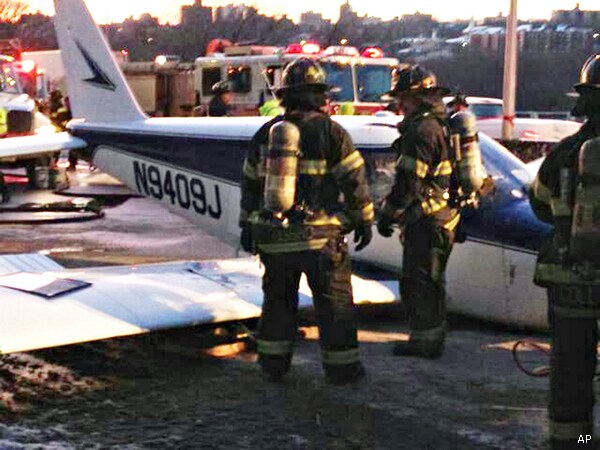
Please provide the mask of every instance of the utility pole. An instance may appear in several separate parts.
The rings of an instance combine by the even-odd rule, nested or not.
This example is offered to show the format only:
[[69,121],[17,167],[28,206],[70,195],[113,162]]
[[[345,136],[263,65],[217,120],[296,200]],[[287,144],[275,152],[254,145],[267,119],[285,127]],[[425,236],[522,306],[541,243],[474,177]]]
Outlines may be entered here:
[[517,33],[517,0],[510,0],[510,11],[507,19],[504,60],[503,95],[503,111],[502,138],[505,140],[513,139],[514,121],[515,116],[516,96],[517,64],[518,56]]

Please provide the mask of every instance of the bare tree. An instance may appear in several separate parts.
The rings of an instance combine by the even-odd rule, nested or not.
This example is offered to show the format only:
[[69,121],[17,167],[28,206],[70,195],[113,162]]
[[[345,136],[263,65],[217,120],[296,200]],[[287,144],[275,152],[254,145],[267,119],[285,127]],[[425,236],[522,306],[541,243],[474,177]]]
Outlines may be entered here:
[[20,1],[12,0],[0,0],[0,21],[13,23],[18,21],[22,15],[28,12],[29,8],[28,4]]

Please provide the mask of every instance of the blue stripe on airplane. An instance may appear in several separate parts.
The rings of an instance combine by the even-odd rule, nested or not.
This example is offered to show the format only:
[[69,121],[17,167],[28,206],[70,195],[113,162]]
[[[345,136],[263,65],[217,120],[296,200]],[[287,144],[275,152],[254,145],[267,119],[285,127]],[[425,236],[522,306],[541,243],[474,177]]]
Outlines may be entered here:
[[[468,210],[464,212],[466,229],[470,238],[494,245],[514,247],[536,252],[553,228],[538,220],[531,209],[527,195],[527,172],[523,163],[490,138],[484,137],[481,141],[482,154],[488,173],[494,177],[497,192],[482,201],[482,207],[477,210]],[[101,144],[109,144],[135,155],[235,183],[240,183],[242,162],[247,150],[248,140],[184,136],[130,132],[112,132],[76,129],[74,134],[87,142],[92,149]],[[367,160],[385,155],[389,158],[389,147],[365,148],[357,145]]]

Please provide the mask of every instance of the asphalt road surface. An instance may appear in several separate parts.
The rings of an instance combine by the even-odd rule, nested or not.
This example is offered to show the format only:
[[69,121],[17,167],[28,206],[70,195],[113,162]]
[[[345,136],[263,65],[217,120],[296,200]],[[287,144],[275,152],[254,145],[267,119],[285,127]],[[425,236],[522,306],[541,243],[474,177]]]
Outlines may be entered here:
[[[369,376],[354,386],[334,387],[325,382],[320,365],[316,328],[309,323],[297,345],[291,373],[281,385],[264,381],[251,350],[216,357],[200,350],[195,331],[140,336],[0,357],[0,449],[437,449],[546,449],[547,414],[545,410],[548,378],[530,378],[517,369],[511,355],[512,342],[527,337],[545,343],[546,335],[527,335],[451,316],[446,351],[441,359],[433,361],[390,356],[394,340],[406,339],[406,324],[400,315],[385,311],[361,313],[360,333],[361,355]],[[135,198],[118,207],[106,210],[104,219],[71,224],[5,225],[0,226],[1,253],[44,251],[67,267],[235,257],[235,249],[216,241],[149,200]],[[532,366],[548,363],[546,355],[538,352],[521,352]]]

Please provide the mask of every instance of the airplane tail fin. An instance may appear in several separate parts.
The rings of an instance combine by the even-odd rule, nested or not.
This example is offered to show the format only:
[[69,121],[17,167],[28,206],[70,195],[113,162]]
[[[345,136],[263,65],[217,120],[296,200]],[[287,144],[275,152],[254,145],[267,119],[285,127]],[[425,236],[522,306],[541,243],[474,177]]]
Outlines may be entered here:
[[95,122],[142,120],[146,117],[139,106],[120,69],[100,28],[96,25],[83,0],[55,0],[55,26],[62,59],[65,70],[67,87],[73,117]]

